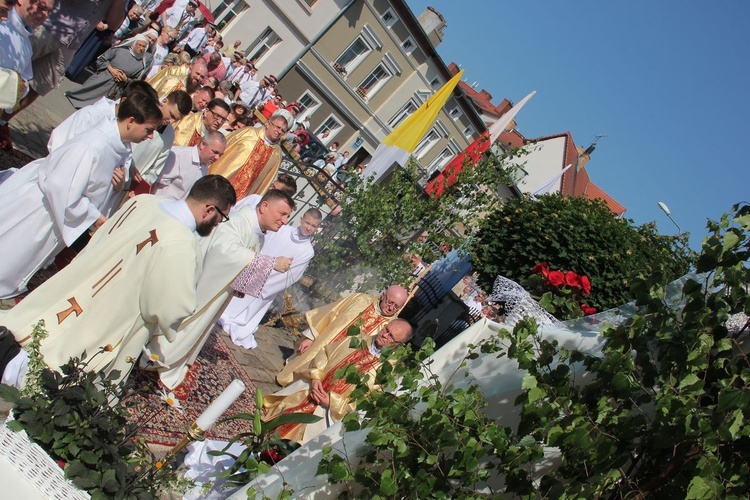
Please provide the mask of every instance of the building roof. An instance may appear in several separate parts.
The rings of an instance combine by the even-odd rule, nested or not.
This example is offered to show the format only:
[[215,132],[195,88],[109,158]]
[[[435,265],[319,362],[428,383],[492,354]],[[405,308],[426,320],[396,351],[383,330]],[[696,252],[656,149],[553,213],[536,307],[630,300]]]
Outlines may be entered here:
[[[560,170],[569,165],[574,166],[563,174],[560,191],[562,195],[581,197],[593,200],[602,200],[612,212],[621,217],[627,209],[591,181],[585,168],[585,164],[589,159],[588,155],[584,155],[576,146],[569,131],[533,139],[524,139],[523,143],[527,144],[561,137],[565,137],[565,151]],[[506,138],[517,141],[511,134],[507,132]]]
[[[504,99],[497,105],[491,104],[492,96],[485,88],[478,91],[466,82],[462,81],[458,84],[466,95],[481,113],[489,115],[493,118],[497,119],[512,108],[513,104],[509,100]],[[448,71],[453,75],[457,74],[460,70],[456,63],[452,62],[448,65]]]
[[603,200],[611,211],[617,215],[622,216],[626,212],[626,208],[620,204],[595,184],[593,182],[589,182],[585,191],[585,196],[589,199],[596,199]]

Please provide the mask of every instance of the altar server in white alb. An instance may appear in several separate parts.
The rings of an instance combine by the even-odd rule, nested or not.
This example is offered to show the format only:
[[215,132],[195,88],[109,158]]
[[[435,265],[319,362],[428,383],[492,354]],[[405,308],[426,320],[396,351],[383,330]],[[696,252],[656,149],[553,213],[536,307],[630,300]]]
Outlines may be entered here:
[[103,120],[95,127],[80,134],[45,157],[26,165],[0,185],[0,298],[11,298],[23,292],[30,278],[41,268],[49,263],[66,246],[70,245],[89,228],[98,229],[107,219],[102,213],[113,194],[113,172],[130,157],[130,143],[142,141],[152,136],[161,119],[162,114],[157,102],[147,96],[135,95],[119,106],[117,121]]
[[[88,370],[109,373],[113,370],[120,370],[120,378],[125,378],[133,367],[129,358],[137,359],[145,343],[155,334],[174,341],[177,327],[184,318],[193,313],[196,307],[195,287],[200,274],[202,257],[196,235],[207,236],[222,219],[221,213],[228,211],[236,199],[234,190],[227,180],[219,176],[207,176],[196,183],[187,200],[170,200],[150,195],[138,196],[129,201],[96,232],[87,246],[69,265],[46,281],[12,309],[0,312],[0,325],[7,327],[21,346],[28,342],[35,323],[44,319],[48,336],[39,343],[45,363],[55,371],[71,358],[87,352]],[[22,386],[27,358],[22,350],[5,368],[2,382]]]
[[114,122],[117,121],[117,114],[119,102],[127,99],[138,92],[159,100],[156,91],[147,83],[136,79],[124,87],[120,100],[114,100],[103,97],[93,104],[83,107],[72,114],[52,130],[47,144],[48,152],[51,153],[56,149],[81,133],[92,128],[105,118]]
[[219,324],[236,345],[249,349],[257,347],[255,335],[262,319],[277,295],[301,279],[315,252],[312,244],[312,240],[322,221],[322,213],[316,208],[309,208],[302,217],[299,227],[285,226],[275,233],[266,234],[265,242],[261,254],[272,256],[287,256],[293,258],[290,270],[284,274],[273,270],[259,294],[247,294],[242,297],[234,297],[220,318]]
[[197,312],[187,319],[179,327],[174,343],[162,337],[156,337],[149,344],[150,351],[158,355],[166,367],[146,367],[159,372],[160,381],[171,390],[182,384],[191,364],[197,357],[216,323],[235,291],[246,293],[260,293],[272,270],[288,272],[293,260],[286,257],[274,257],[259,255],[266,234],[277,231],[286,224],[294,206],[293,200],[285,193],[271,188],[263,197],[256,207],[247,206],[237,211],[233,211],[223,224],[208,238],[200,243],[204,253],[203,270],[196,290]]

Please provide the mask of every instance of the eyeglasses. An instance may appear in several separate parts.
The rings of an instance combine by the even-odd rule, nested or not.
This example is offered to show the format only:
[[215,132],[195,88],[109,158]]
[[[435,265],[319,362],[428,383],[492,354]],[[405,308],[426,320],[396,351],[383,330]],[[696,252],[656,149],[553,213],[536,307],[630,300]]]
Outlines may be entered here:
[[283,126],[278,125],[269,121],[268,123],[267,121],[267,126],[275,129],[282,132],[286,130],[286,126],[285,125]]
[[223,219],[219,222],[222,223],[229,221],[229,217],[220,209],[216,206],[214,205],[215,210],[219,213],[222,218]]
[[223,116],[210,109],[206,108],[206,110],[210,112],[214,117],[215,120],[221,122],[219,123],[223,123],[228,120],[228,116]]

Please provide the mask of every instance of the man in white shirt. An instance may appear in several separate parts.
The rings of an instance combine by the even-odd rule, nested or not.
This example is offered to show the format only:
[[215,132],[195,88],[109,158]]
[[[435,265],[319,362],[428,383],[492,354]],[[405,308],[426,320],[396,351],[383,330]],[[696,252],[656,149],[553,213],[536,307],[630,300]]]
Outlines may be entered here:
[[123,21],[125,12],[123,0],[67,0],[54,2],[53,0],[19,0],[17,5],[34,12],[33,16],[46,17],[46,21],[35,29],[32,36],[34,53],[32,57],[33,75],[28,94],[21,100],[18,110],[12,113],[4,112],[0,123],[0,148],[13,149],[7,122],[14,115],[32,104],[40,94],[44,96],[59,85],[72,58],[88,35],[93,31],[98,21],[105,19],[108,26],[119,26]]
[[200,143],[194,146],[173,146],[165,167],[152,189],[152,193],[174,199],[180,200],[186,198],[190,190],[197,180],[206,175],[210,165],[221,157],[226,147],[226,138],[219,132],[209,130],[203,137]]
[[169,8],[163,13],[161,18],[162,26],[174,28],[179,32],[181,28],[194,19],[197,7],[198,7],[197,3],[193,2],[176,1],[173,6]]
[[235,95],[235,100],[241,100],[244,104],[250,108],[261,105],[272,96],[277,79],[274,75],[267,75],[259,84],[252,80],[248,80],[240,88]]
[[[0,68],[11,70],[19,73],[25,87],[21,98],[28,93],[29,83],[33,77],[32,62],[32,47],[30,38],[35,28],[43,24],[54,4],[54,0],[19,0],[15,6],[8,11],[8,20],[0,24],[0,46],[4,48],[0,52]],[[10,139],[10,132],[7,121],[0,119],[0,148],[11,150],[13,145]],[[14,110],[8,110],[9,114]]]
[[186,38],[178,44],[174,51],[179,52],[183,50],[190,54],[191,58],[199,55],[206,45],[209,36],[204,25],[200,24],[192,29]]

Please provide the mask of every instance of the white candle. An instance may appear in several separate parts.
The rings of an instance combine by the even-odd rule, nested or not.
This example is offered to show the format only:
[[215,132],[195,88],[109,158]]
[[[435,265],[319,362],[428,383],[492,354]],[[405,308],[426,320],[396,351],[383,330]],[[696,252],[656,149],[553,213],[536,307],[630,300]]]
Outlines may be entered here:
[[238,379],[234,379],[213,403],[200,415],[196,421],[196,425],[202,430],[207,431],[235,401],[244,391],[246,387],[243,382]]

